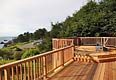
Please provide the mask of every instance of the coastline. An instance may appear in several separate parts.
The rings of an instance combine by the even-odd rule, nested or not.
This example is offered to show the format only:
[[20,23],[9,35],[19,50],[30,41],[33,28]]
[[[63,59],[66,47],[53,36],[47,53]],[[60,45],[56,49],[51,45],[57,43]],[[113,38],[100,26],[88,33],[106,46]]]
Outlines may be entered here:
[[[1,43],[1,42],[6,43],[14,39],[14,37],[0,37],[0,44]],[[1,44],[0,45],[0,49],[3,48],[4,44]]]

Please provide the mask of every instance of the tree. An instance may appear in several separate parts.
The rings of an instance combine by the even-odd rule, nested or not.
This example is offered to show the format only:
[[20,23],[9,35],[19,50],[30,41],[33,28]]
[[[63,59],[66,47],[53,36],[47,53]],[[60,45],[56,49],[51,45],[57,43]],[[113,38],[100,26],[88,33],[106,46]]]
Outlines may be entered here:
[[36,39],[36,40],[44,38],[46,33],[47,33],[47,31],[44,27],[43,29],[39,29],[34,32],[34,39]]
[[60,23],[52,24],[52,28],[51,33],[52,37],[68,37],[73,36],[74,33],[76,33],[80,36],[115,36],[116,30],[116,0],[100,0],[97,4],[97,2],[94,1],[96,0],[89,0],[87,4],[82,7],[79,11],[74,13],[73,16],[70,17],[69,15],[66,19],[66,20]]

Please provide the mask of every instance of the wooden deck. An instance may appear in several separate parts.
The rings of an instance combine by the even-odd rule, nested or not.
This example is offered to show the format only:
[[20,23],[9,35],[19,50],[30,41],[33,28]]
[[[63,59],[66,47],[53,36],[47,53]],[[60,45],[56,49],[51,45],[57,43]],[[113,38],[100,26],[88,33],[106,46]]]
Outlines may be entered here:
[[[116,58],[116,50],[111,50],[107,52],[98,52],[94,54],[92,52],[92,55],[97,56],[99,61],[99,59],[102,61],[96,62],[84,62],[84,60],[81,61],[81,59],[77,60],[78,61],[75,61],[66,67],[63,67],[65,68],[47,80],[116,80],[116,59],[114,60],[111,58]],[[85,56],[86,55],[82,55],[82,56],[82,58],[86,58],[84,57],[83,56]],[[110,60],[106,60],[107,57]],[[86,53],[85,51],[84,53]],[[76,58],[78,59],[78,57]],[[87,61],[86,59],[85,61]],[[87,53],[88,55],[88,52]]]
[[97,65],[97,63],[92,63],[82,62],[78,62],[76,61],[74,62],[68,66],[58,73],[48,80],[92,80],[94,74],[97,68],[98,63]]
[[74,61],[73,63],[68,66],[58,73],[52,77],[47,80],[116,80],[116,61],[112,62],[98,63],[94,63],[80,62]]

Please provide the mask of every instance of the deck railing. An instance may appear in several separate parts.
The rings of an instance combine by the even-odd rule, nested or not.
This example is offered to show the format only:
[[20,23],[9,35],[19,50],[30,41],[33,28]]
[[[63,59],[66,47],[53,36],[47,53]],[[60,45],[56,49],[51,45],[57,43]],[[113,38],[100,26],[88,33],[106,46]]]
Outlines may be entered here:
[[77,43],[77,45],[90,45],[88,46],[92,45],[94,46],[94,44],[95,46],[97,42],[104,46],[116,46],[116,37],[76,37],[78,38],[73,38],[75,39],[74,42],[75,43]]
[[21,60],[7,64],[3,65],[0,66],[0,80],[39,80],[37,79],[41,80],[46,79],[49,75],[53,73],[58,69],[61,67],[63,67],[65,64],[66,63],[71,60],[72,60],[73,56],[74,58],[74,51],[73,53],[74,46],[72,45],[71,45],[58,49],[51,51],[38,55],[31,57]]
[[65,47],[70,45],[74,45],[73,44],[74,39],[64,39],[54,38],[53,37],[52,42],[53,49],[57,49]]

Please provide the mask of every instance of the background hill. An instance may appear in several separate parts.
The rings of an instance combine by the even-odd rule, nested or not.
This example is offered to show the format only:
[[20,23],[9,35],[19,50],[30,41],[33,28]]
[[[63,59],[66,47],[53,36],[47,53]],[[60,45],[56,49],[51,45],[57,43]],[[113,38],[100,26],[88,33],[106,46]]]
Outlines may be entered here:
[[101,0],[100,2],[90,1],[77,12],[75,12],[72,16],[68,16],[64,22],[52,24],[53,27],[51,31],[51,36],[54,37],[66,37],[73,36],[75,32],[75,34],[79,35],[77,36],[116,36],[116,0]]

